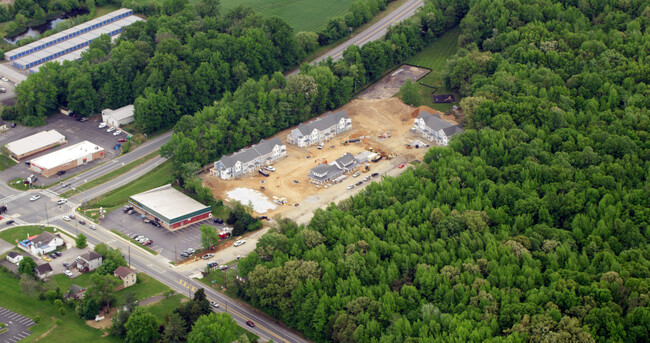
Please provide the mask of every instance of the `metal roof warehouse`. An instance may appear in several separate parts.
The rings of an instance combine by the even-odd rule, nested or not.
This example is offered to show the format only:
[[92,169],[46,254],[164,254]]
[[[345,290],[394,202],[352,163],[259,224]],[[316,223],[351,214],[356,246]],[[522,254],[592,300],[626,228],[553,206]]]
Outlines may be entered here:
[[104,149],[101,147],[88,141],[83,141],[73,145],[31,160],[31,169],[42,174],[47,177],[52,175],[61,170],[68,170],[96,159],[103,158],[104,156]]
[[207,219],[211,217],[211,207],[202,204],[167,184],[163,186],[131,196],[130,201],[138,212],[143,214],[151,219],[158,221],[161,225],[169,229],[176,229]]

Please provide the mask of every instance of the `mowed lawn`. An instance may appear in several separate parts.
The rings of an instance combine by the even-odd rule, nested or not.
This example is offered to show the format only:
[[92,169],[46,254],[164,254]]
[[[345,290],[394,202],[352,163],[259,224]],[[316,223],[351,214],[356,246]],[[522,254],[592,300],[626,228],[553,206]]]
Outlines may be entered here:
[[86,208],[100,208],[98,207],[110,208],[118,206],[127,202],[130,196],[136,194],[158,187],[162,186],[170,182],[172,173],[172,163],[168,161],[162,164],[143,176],[121,187],[107,193],[92,201]]
[[22,226],[9,229],[0,232],[0,239],[1,239],[13,245],[18,240],[24,240],[29,236],[40,235],[44,231],[54,232],[54,228],[50,227],[43,228],[40,226],[31,225],[33,226]]
[[[15,278],[8,272],[4,271],[0,271],[0,288],[2,292],[0,299],[0,306],[33,319],[39,316],[40,322],[28,329],[34,333],[19,342],[34,342],[38,341],[52,343],[89,342],[121,342],[121,340],[111,336],[102,337],[104,332],[86,325],[85,321],[77,316],[71,308],[64,306],[65,314],[61,315],[57,307],[49,302],[25,296],[21,292],[21,288],[19,284],[19,280]],[[61,319],[61,325],[56,325],[56,319]]]
[[[353,0],[221,0],[221,4],[222,14],[240,5],[249,6],[261,14],[268,17],[273,16],[277,16],[283,19],[294,29],[294,33],[301,31],[316,31],[326,26],[329,19],[333,17],[344,16],[347,12]],[[197,2],[200,0],[191,0],[191,2]]]
[[[436,40],[429,46],[422,51],[411,58],[406,63],[431,69],[431,73],[418,81],[431,86],[438,87],[436,94],[445,94],[454,93],[445,88],[443,75],[447,62],[456,52],[458,48],[458,38],[460,34],[460,28],[457,26],[448,31]],[[434,89],[419,85],[422,104],[444,112],[451,109],[452,104],[435,104],[432,102],[431,93]],[[456,94],[456,101],[459,102],[460,98]]]

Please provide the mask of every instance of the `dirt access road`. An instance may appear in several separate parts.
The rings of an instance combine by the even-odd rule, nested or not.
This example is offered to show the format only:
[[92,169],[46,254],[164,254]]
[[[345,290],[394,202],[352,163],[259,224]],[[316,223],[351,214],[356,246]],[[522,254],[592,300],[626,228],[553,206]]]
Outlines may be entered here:
[[[374,173],[394,176],[406,169],[397,168],[400,164],[415,160],[421,160],[427,149],[407,149],[406,144],[419,137],[410,132],[418,109],[406,105],[396,98],[368,100],[359,99],[354,100],[342,108],[352,119],[352,129],[326,143],[321,151],[316,146],[301,148],[287,143],[287,157],[275,163],[276,172],[272,173],[270,177],[264,177],[256,173],[233,180],[223,180],[217,177],[208,175],[203,176],[204,184],[211,188],[215,197],[226,200],[226,193],[236,188],[248,188],[260,191],[262,186],[266,189],[261,192],[271,200],[273,196],[287,199],[289,202],[263,214],[270,217],[280,215],[305,223],[310,219],[313,210],[344,199],[364,188],[367,183],[352,190],[345,189],[348,185],[361,180],[364,176]],[[369,173],[355,179],[350,177],[340,184],[335,184],[325,188],[309,183],[307,179],[310,169],[321,163],[328,163],[348,152],[354,155],[372,148],[397,155],[392,161],[384,159],[376,163],[370,163],[371,169]],[[363,137],[361,142],[342,146],[341,141],[358,137]],[[275,135],[284,142],[291,128]],[[380,135],[390,132],[390,138],[380,138]]]

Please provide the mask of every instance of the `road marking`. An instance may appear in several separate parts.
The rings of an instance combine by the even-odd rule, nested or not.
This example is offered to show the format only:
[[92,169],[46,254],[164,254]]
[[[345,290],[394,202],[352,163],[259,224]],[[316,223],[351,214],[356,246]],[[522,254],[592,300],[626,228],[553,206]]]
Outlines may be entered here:
[[[397,15],[394,19],[390,20],[382,25],[378,28],[367,35],[361,36],[362,38],[357,42],[350,45],[355,45],[359,46],[364,40],[367,40],[380,30],[391,24],[396,20],[402,15],[413,8],[414,6],[418,6],[418,7],[422,4],[418,1]],[[333,59],[335,59],[342,54],[345,50],[345,49],[342,51],[340,51],[332,56]]]

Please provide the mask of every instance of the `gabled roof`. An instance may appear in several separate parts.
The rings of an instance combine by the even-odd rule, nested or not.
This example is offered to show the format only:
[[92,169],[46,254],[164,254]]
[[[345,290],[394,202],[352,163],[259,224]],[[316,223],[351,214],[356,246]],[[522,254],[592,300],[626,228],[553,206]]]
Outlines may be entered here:
[[80,257],[85,260],[87,261],[91,261],[102,257],[101,255],[93,251],[90,251],[86,253],[81,255]]
[[323,174],[328,172],[331,168],[331,166],[327,164],[319,164],[319,165],[311,169],[312,174]]
[[299,136],[303,136],[308,135],[312,133],[314,129],[321,131],[329,128],[335,125],[343,118],[349,119],[349,116],[342,110],[330,113],[321,118],[317,118],[316,120],[306,123],[302,123],[295,129],[291,133],[296,132]]
[[440,118],[439,114],[431,114],[424,109],[416,119],[421,119],[425,122],[426,126],[435,131],[443,130],[448,137],[456,133],[460,133],[464,132],[461,125],[451,123]]
[[46,264],[38,265],[35,269],[35,271],[40,275],[50,272],[54,271],[53,270],[49,263],[44,263]]
[[279,138],[275,137],[267,141],[263,139],[256,145],[240,150],[240,151],[228,156],[223,156],[215,165],[216,168],[220,161],[224,169],[228,169],[233,167],[238,161],[243,163],[247,163],[261,156],[266,155],[271,152],[276,145],[284,145]]
[[105,109],[102,113],[102,114],[109,115],[118,121],[134,116],[134,105],[131,104],[117,109],[115,110],[109,109]]
[[37,247],[41,245],[50,243],[53,239],[57,238],[58,237],[48,231],[44,231],[44,232],[32,239],[31,240],[33,244]]
[[346,167],[356,162],[356,160],[352,154],[348,153],[346,153],[339,158],[334,161],[334,163],[335,163],[341,167]]
[[77,294],[77,293],[85,291],[86,290],[82,287],[75,284],[74,284],[69,287],[69,292],[73,294]]
[[114,271],[114,275],[122,279],[128,276],[129,274],[134,273],[135,273],[135,271],[131,269],[124,266],[120,266]]

